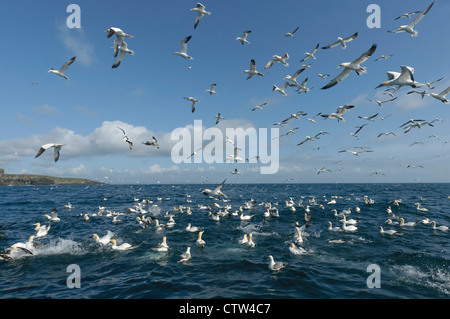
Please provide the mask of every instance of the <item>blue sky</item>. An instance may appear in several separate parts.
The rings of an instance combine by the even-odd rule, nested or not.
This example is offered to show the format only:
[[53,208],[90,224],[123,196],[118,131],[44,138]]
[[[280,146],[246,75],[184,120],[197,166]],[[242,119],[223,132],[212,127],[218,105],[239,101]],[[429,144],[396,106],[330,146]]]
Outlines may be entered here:
[[[387,79],[386,71],[400,71],[401,64],[415,67],[415,81],[425,83],[444,77],[430,92],[440,93],[450,85],[448,54],[450,43],[442,40],[442,34],[449,29],[450,2],[437,0],[431,10],[416,26],[418,38],[405,33],[392,34],[387,32],[409,22],[408,17],[393,21],[400,14],[425,9],[432,1],[276,1],[277,7],[268,1],[202,1],[211,15],[205,16],[194,31],[195,1],[134,1],[125,5],[122,1],[59,1],[4,1],[0,14],[5,34],[0,71],[2,75],[0,117],[2,132],[0,139],[0,166],[10,173],[30,173],[91,178],[110,183],[174,183],[219,182],[226,178],[229,183],[264,182],[297,182],[306,183],[331,182],[446,182],[450,180],[449,152],[450,148],[449,105],[427,96],[423,99],[417,94],[405,94],[412,89],[406,86],[395,92],[396,100],[379,107],[367,99],[387,100],[384,88],[374,88]],[[282,134],[295,127],[300,127],[294,133],[279,139],[279,169],[277,174],[260,174],[260,163],[173,163],[171,133],[178,128],[192,129],[195,120],[201,120],[205,129],[215,126],[215,116],[219,111],[225,119],[216,126],[224,131],[228,128],[269,128],[298,111],[304,111],[308,116],[292,120],[279,130]],[[375,53],[364,65],[368,73],[358,77],[354,72],[338,85],[327,90],[319,89],[343,69],[336,69],[340,63],[353,61],[374,44],[378,44]],[[114,25],[135,36],[126,40],[135,55],[128,55],[117,69],[113,69],[112,40],[103,32]],[[273,85],[282,86],[286,75],[295,73],[305,62],[312,65],[299,76],[300,81],[308,77],[309,93],[296,94],[295,88],[287,88],[287,98],[272,90]],[[359,36],[344,50],[339,47],[317,51],[315,60],[298,61],[318,43],[323,46],[357,32]],[[327,115],[344,103],[356,106],[344,115],[346,122],[317,118],[315,124],[305,120],[319,112]],[[79,5],[81,12],[81,29],[71,29],[66,26],[67,6],[72,3]],[[432,126],[412,130],[405,134],[399,126],[411,118],[428,120],[441,119]],[[64,144],[59,161],[54,163],[51,149],[38,158],[34,157],[41,145],[50,142]],[[381,28],[368,28],[366,21],[370,14],[366,10],[371,2],[380,6]],[[66,73],[69,81],[47,72],[51,68],[58,68],[73,55],[77,57]],[[281,55],[289,53],[288,68],[278,63],[267,70],[263,68],[273,55]],[[180,41],[189,35],[188,52],[195,60],[189,61],[173,54],[180,49]],[[255,59],[257,69],[265,75],[247,80],[243,70],[248,69],[251,59]],[[338,152],[345,149],[360,150],[354,147],[367,147],[374,152],[357,155]],[[124,128],[135,146],[130,152],[117,126]],[[248,38],[250,44],[243,45],[235,39],[245,30],[253,31]],[[316,140],[297,146],[307,136],[313,136],[321,131],[330,132]],[[160,150],[142,145],[154,135],[161,146]],[[193,96],[200,100],[194,114],[185,96]],[[371,122],[357,117],[377,114],[388,118]],[[366,123],[356,138],[347,133]],[[212,83],[216,83],[216,96],[205,93]],[[288,38],[283,35],[299,26],[294,38]],[[263,110],[251,111],[252,107],[267,102]],[[383,132],[394,132],[397,136],[376,137]],[[392,54],[388,60],[374,61],[378,57]],[[317,170],[324,167],[331,171],[317,175]],[[332,75],[326,79],[319,78],[318,73]],[[237,167],[241,175],[230,174]],[[410,146],[415,141],[423,143]]]

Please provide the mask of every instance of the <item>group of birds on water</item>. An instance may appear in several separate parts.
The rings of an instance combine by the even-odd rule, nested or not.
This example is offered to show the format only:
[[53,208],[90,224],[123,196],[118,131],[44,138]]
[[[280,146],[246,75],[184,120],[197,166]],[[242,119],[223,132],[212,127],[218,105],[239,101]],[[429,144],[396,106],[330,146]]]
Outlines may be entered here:
[[[335,226],[329,220],[327,230],[331,233],[345,233],[358,231],[359,225],[364,222],[359,218],[352,218],[353,212],[358,216],[365,215],[361,205],[370,206],[376,202],[367,196],[353,198],[358,204],[354,207],[345,208],[340,212],[336,209],[327,209],[345,201],[351,201],[348,197],[336,195],[329,197],[323,195],[323,200],[319,200],[314,196],[301,196],[300,200],[290,197],[282,202],[270,202],[266,201],[258,202],[252,198],[241,205],[237,208],[233,208],[228,202],[228,197],[222,190],[226,180],[213,189],[205,189],[200,192],[211,199],[213,203],[197,205],[197,209],[192,207],[191,195],[187,194],[186,199],[187,205],[174,206],[172,213],[168,211],[163,215],[160,207],[151,200],[134,198],[134,205],[123,212],[112,211],[103,206],[99,206],[96,213],[79,213],[80,217],[87,222],[92,218],[113,217],[112,223],[121,223],[120,218],[126,218],[130,216],[136,220],[138,225],[144,229],[152,229],[156,232],[164,235],[161,242],[151,248],[154,252],[167,253],[170,249],[165,231],[178,225],[176,219],[182,219],[182,215],[207,214],[208,218],[214,222],[219,222],[225,219],[235,219],[247,225],[256,219],[256,211],[264,211],[260,217],[265,221],[285,215],[303,213],[305,223],[295,222],[291,239],[284,242],[289,252],[293,255],[303,255],[309,253],[303,246],[308,232],[308,228],[315,223],[315,214],[329,214],[330,218],[335,218],[336,222],[341,223],[341,227]],[[403,211],[407,213],[415,212],[399,198],[389,202],[386,212],[387,219],[384,223],[388,226],[397,226],[402,230],[422,224],[431,224],[434,231],[448,231],[450,227],[443,225],[437,225],[435,220],[430,220],[431,210],[422,206],[420,202],[415,203],[416,207],[415,211],[420,216],[421,220],[405,222],[405,218],[399,214]],[[19,242],[5,248],[0,254],[0,260],[10,260],[33,255],[43,244],[33,240],[47,237],[53,223],[57,223],[61,221],[56,208],[49,214],[44,214],[48,221],[49,225],[34,224],[36,233],[30,236],[26,242]],[[111,249],[117,251],[128,251],[136,248],[140,245],[126,242],[111,230],[107,230],[105,235],[100,236],[97,232],[92,234],[92,239],[104,249]],[[179,263],[184,263],[191,260],[191,246],[203,249],[208,245],[203,236],[206,228],[189,223],[186,227],[182,226],[179,230],[197,234],[197,239],[191,243],[185,242],[186,250],[179,254]],[[232,240],[242,246],[253,250],[257,245],[253,238],[253,233],[244,233],[242,238]],[[268,255],[270,271],[279,271],[289,263],[275,261],[273,255]],[[381,235],[403,235],[400,231],[393,228],[389,229],[379,226]],[[344,239],[329,239],[328,242],[334,244],[344,243]],[[0,226],[0,232],[15,225],[16,223]],[[69,211],[76,207],[69,203],[63,207]],[[157,202],[163,201],[163,197],[156,197]]]
[[[399,72],[391,71],[386,71],[388,80],[381,83],[375,88],[389,87],[384,94],[389,95],[390,99],[383,100],[367,99],[382,108],[384,104],[394,101],[398,98],[394,93],[404,86],[413,88],[406,94],[418,94],[423,99],[426,95],[436,99],[448,105],[449,101],[446,96],[450,91],[450,86],[439,93],[416,90],[417,88],[426,87],[430,90],[434,88],[433,84],[441,81],[444,77],[431,82],[421,83],[415,80],[413,67],[402,65]],[[377,44],[373,43],[369,49],[353,61],[341,63],[338,67],[344,69],[320,89],[324,90],[331,89],[349,76],[354,71],[358,76],[367,73],[367,67],[360,66],[373,55],[377,48]],[[124,39],[135,38],[118,27],[111,27],[106,30],[108,39],[115,36],[113,44],[113,54],[116,59],[112,67],[117,68],[128,54],[133,55],[134,51],[130,49]],[[313,88],[307,87],[308,76],[302,82],[297,79],[302,73],[311,68],[311,64],[303,64],[298,70],[291,75],[287,75],[282,86],[273,85],[272,90],[286,96],[288,87],[297,87],[296,93],[307,93]],[[419,34],[415,27],[421,21],[434,5],[433,1],[425,10],[405,13],[394,19],[407,18],[411,20],[408,24],[399,26],[397,30],[387,31],[391,33],[399,33],[404,32],[409,33],[413,38]],[[299,62],[303,63],[308,60],[317,60],[316,54],[321,50],[327,50],[337,47],[345,49],[358,37],[358,31],[346,37],[338,37],[336,41],[321,47],[318,42]],[[340,122],[345,122],[344,114],[356,106],[346,104],[337,107],[335,112],[325,114],[318,112],[307,120],[317,125],[316,118],[329,119],[334,119]],[[412,119],[406,123],[400,126],[405,134],[415,128],[419,129],[424,126],[434,127],[433,121],[417,119]],[[288,66],[289,55],[286,51],[283,55],[273,55],[263,68],[267,70],[277,64]],[[211,15],[204,5],[199,2],[190,10],[196,13],[194,24],[194,30],[198,27],[201,18]],[[188,54],[188,43],[193,35],[189,35],[181,40],[181,48],[173,54],[188,60],[195,59]],[[35,157],[39,157],[47,148],[54,147],[54,161],[58,161],[63,144],[47,143],[42,145]],[[251,59],[249,69],[243,70],[248,80],[255,76],[264,77],[263,73],[257,70],[255,59]],[[65,73],[70,65],[75,61],[75,56],[69,60],[58,70],[51,69],[49,72],[56,74],[64,78],[69,79]],[[300,111],[272,125],[282,127],[292,120],[304,117],[307,113]],[[251,30],[246,30],[235,39],[243,45],[250,45]],[[301,146],[307,142],[316,140],[322,135],[328,134],[329,132],[322,131],[312,136],[307,136],[296,145]],[[191,112],[194,113],[199,102],[198,98],[191,96],[182,97],[191,103]],[[378,113],[368,116],[357,116],[361,119],[372,122],[377,118],[384,119],[391,115],[383,116]],[[122,128],[118,127],[123,133],[123,139],[129,146],[129,150],[133,149],[133,143]],[[157,138],[153,136],[151,140],[141,143],[159,149]],[[353,150],[341,150],[340,153],[349,153],[359,157],[361,153],[372,152],[371,150],[363,150],[358,152]],[[355,131],[348,133],[359,139],[358,135],[367,124],[357,126]],[[211,95],[217,94],[216,89],[217,83],[212,83],[210,88],[204,91]],[[286,33],[285,37],[294,38],[300,27],[296,27],[291,31]],[[294,127],[276,138],[295,134],[298,127]],[[265,102],[252,108],[251,111],[261,110],[269,103]],[[378,134],[378,138],[389,135],[396,136],[395,132],[382,132]],[[375,61],[386,60],[393,55],[387,54],[379,56]],[[225,117],[221,114],[214,115],[216,125]],[[322,74],[317,75],[323,79],[329,78],[331,74]],[[239,174],[236,168],[231,174]],[[188,158],[197,153],[197,149]]]

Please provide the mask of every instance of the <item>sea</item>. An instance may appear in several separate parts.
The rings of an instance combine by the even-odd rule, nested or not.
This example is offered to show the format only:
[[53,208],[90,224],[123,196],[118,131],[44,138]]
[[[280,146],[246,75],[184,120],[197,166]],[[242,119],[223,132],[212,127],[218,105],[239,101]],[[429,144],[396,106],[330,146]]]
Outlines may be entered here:
[[[135,185],[15,186],[0,187],[0,225],[8,227],[0,231],[0,251],[18,242],[26,242],[31,235],[36,235],[35,223],[51,226],[46,236],[33,239],[36,245],[29,253],[21,250],[10,259],[0,260],[0,299],[140,299],[189,300],[238,299],[448,299],[450,295],[450,231],[442,231],[422,222],[427,218],[438,226],[450,226],[450,184],[413,183],[409,184],[226,184],[221,188],[228,198],[215,199],[203,194],[204,188],[214,189],[218,184]],[[112,249],[112,244],[100,245],[93,237],[94,233],[102,237],[113,231],[117,244],[130,243],[134,249],[122,251]],[[342,214],[346,214],[346,219],[356,221],[356,231],[329,231],[329,221],[333,227],[342,227]],[[289,251],[290,243],[295,243],[296,227],[300,227],[303,242],[295,244],[302,251],[296,256]],[[199,232],[187,232],[188,223],[203,230],[204,247],[195,246]],[[276,271],[269,269],[269,255],[285,267]],[[254,248],[239,243],[245,234],[252,234]],[[43,215],[51,213],[55,207],[61,221],[53,222]],[[168,252],[155,251],[164,236],[169,247]],[[189,246],[192,258],[182,263],[179,259]],[[407,222],[415,222],[415,226],[399,226],[400,216]],[[385,230],[397,230],[395,235],[381,234],[380,225]],[[150,223],[146,228],[137,218],[150,218]],[[170,214],[176,223],[171,228],[167,225]],[[418,211],[415,203],[419,203],[429,211]],[[249,220],[241,220],[240,214],[253,217]],[[208,212],[220,218],[215,221]],[[264,215],[269,208],[270,216]],[[386,212],[389,206],[393,213]],[[304,213],[308,205],[310,212]]]

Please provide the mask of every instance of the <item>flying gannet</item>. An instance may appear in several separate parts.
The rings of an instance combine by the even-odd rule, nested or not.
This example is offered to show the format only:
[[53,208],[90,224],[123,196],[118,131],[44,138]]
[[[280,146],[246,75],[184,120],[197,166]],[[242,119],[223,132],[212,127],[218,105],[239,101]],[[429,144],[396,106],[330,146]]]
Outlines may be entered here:
[[118,48],[118,51],[120,51],[120,53],[112,66],[112,68],[117,68],[121,63],[125,57],[126,54],[134,55],[135,53],[133,50],[129,49],[128,48],[127,43],[124,41],[123,40],[121,44]]
[[226,179],[224,179],[223,182],[214,189],[213,190],[209,189],[204,189],[202,192],[202,194],[220,198],[221,196],[227,198],[227,197],[221,190],[226,181]]
[[364,62],[375,52],[377,45],[373,44],[369,50],[364,53],[358,58],[352,62],[346,62],[342,63],[337,67],[344,67],[344,69],[338,76],[331,80],[328,84],[321,88],[322,89],[327,89],[334,86],[343,80],[349,75],[352,70],[354,70],[358,75],[366,73],[366,69],[365,67],[361,67],[360,64]]
[[64,65],[58,70],[56,70],[52,68],[47,72],[52,73],[53,73],[62,77],[66,79],[70,79],[65,75],[65,73],[70,65],[75,61],[76,57],[75,56],[73,57],[64,63]]
[[289,65],[286,61],[288,58],[289,60],[289,55],[286,51],[283,56],[275,55],[271,58],[264,68],[264,69],[268,69],[269,68],[275,63],[280,63],[284,65],[285,66],[289,66]]
[[248,31],[244,31],[243,35],[240,37],[238,37],[235,39],[240,41],[243,46],[244,44],[245,43],[250,44],[250,43],[247,39],[248,34],[249,34],[253,31],[247,30]]
[[357,37],[358,36],[358,32],[357,32],[352,35],[346,38],[338,37],[336,42],[330,44],[326,46],[322,47],[322,49],[328,49],[336,46],[341,45],[342,49],[346,49],[346,43],[351,41]]
[[430,96],[441,101],[442,103],[447,104],[449,103],[449,101],[446,97],[447,94],[450,93],[450,85],[449,87],[440,93],[439,94],[435,93],[432,92],[428,94]]
[[388,81],[383,82],[375,88],[377,88],[385,86],[395,86],[399,87],[406,86],[410,86],[414,88],[421,85],[417,82],[415,82],[413,74],[414,72],[414,68],[408,66],[402,65],[401,68],[401,73],[390,71],[386,72],[388,76]]
[[125,130],[119,127],[116,128],[118,128],[122,131],[124,135],[123,140],[129,144],[129,148],[131,151],[133,147],[133,143],[131,142],[126,134],[126,132],[124,131]]
[[317,59],[316,58],[314,55],[317,50],[319,46],[319,42],[314,49],[310,52],[306,52],[303,54],[307,55],[299,62],[303,62],[309,58]]
[[212,83],[210,89],[205,90],[205,92],[209,92],[211,96],[213,94],[217,94],[217,92],[215,90],[215,88],[217,84],[213,83],[213,85]]
[[264,76],[265,75],[261,73],[256,70],[255,60],[253,58],[250,63],[250,69],[248,70],[244,70],[243,73],[248,73],[247,80],[251,78],[255,75],[262,76]]
[[196,104],[197,102],[198,104],[199,100],[193,97],[182,97],[185,99],[192,102],[191,111],[193,113],[195,112]]
[[115,27],[112,27],[104,31],[108,33],[106,38],[110,38],[114,35],[116,35],[116,38],[113,43],[113,49],[114,57],[116,57],[118,53],[119,49],[119,46],[121,46],[123,41],[125,37],[131,38],[135,37],[124,32],[119,28]]
[[63,144],[48,143],[41,146],[38,152],[35,156],[35,158],[39,157],[42,153],[49,148],[53,147],[54,149],[54,161],[57,162],[60,156],[60,151],[63,145],[65,144]]
[[300,74],[306,69],[304,68],[302,68],[298,70],[291,76],[292,75],[288,75],[283,79],[289,80],[287,81],[291,81],[298,85],[297,78],[299,75]]
[[199,20],[204,17],[205,13],[207,15],[211,15],[211,12],[209,12],[205,10],[205,6],[199,2],[197,2],[197,4],[195,8],[189,9],[192,11],[198,12],[197,13],[195,20],[194,27],[195,30],[198,25],[199,21]]
[[285,35],[285,37],[294,37],[294,35],[297,31],[299,28],[300,27],[296,27],[293,31],[289,32],[288,31]]
[[415,25],[419,22],[420,22],[422,18],[426,15],[433,5],[434,1],[421,13],[411,22],[407,25],[402,25],[396,30],[392,31],[388,30],[387,32],[392,33],[396,33],[405,32],[410,33],[411,37],[415,37],[418,35],[418,31],[414,30]]
[[141,142],[145,145],[151,146],[155,146],[158,150],[160,148],[158,144],[158,143],[157,139],[153,136],[152,137],[152,141]]
[[187,43],[191,38],[193,36],[188,36],[182,40],[181,43],[181,50],[178,52],[174,52],[174,54],[182,57],[186,59],[188,59],[193,60],[194,58],[188,55],[187,52]]

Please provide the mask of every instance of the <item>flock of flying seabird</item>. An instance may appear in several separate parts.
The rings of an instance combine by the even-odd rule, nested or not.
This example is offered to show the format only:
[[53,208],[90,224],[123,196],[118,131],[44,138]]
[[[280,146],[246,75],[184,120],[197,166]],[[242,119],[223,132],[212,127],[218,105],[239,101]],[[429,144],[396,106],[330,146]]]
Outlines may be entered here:
[[[388,94],[392,98],[385,100],[367,99],[382,108],[384,104],[395,101],[398,97],[393,94],[402,86],[408,86],[414,89],[421,87],[426,87],[430,90],[434,88],[433,84],[443,79],[442,77],[432,82],[420,83],[414,79],[414,68],[406,65],[400,65],[401,72],[387,71],[388,80],[379,84],[376,88],[389,87],[383,94]],[[325,85],[320,88],[327,91],[345,79],[354,71],[358,76],[367,73],[367,67],[360,66],[371,57],[377,49],[377,44],[373,43],[370,48],[353,61],[340,63],[338,68],[344,68],[338,75],[334,77]],[[133,55],[134,51],[128,48],[125,38],[135,38],[116,27],[111,27],[106,30],[108,39],[115,36],[113,44],[113,54],[116,59],[112,67],[117,69],[127,54]],[[274,84],[271,89],[286,97],[288,88],[297,87],[296,93],[308,93],[312,88],[306,87],[308,76],[299,84],[298,78],[306,69],[311,68],[310,64],[304,65],[291,75],[284,77],[284,83],[280,86]],[[415,37],[419,34],[415,28],[433,6],[434,1],[424,10],[405,13],[395,18],[395,21],[404,18],[412,20],[408,24],[399,26],[397,30],[387,32],[394,33],[406,32]],[[338,47],[344,50],[358,37],[358,31],[346,37],[339,36],[336,41],[321,47],[318,42],[311,51],[306,52],[300,63],[310,60],[317,60],[316,55],[319,49],[326,50]],[[345,105],[337,108],[336,112],[325,114],[319,112],[307,120],[317,124],[315,120],[319,116],[323,119],[335,119],[339,122],[345,122],[343,114],[355,105]],[[450,103],[446,96],[450,91],[450,87],[439,93],[415,90],[411,90],[406,94],[419,94],[422,98],[429,96],[446,104]],[[274,54],[264,67],[265,71],[278,63],[288,68],[289,54],[285,51],[283,55]],[[194,30],[198,27],[199,21],[206,15],[211,15],[204,5],[199,2],[190,10],[196,13],[194,24]],[[173,54],[189,60],[195,59],[187,53],[187,45],[193,36],[189,35],[181,40],[181,49]],[[55,154],[55,163],[59,158],[61,148],[64,144],[49,143],[42,145],[35,157],[39,157],[46,149],[53,147]],[[259,72],[256,67],[255,59],[251,59],[249,69],[243,71],[247,76],[247,81],[255,76],[264,77],[263,73]],[[421,120],[416,121],[400,126],[405,128],[404,133],[408,133],[411,129],[425,126],[433,126],[432,122]],[[48,71],[67,79],[66,71],[75,60],[75,56],[65,63],[59,70],[52,69]],[[235,39],[243,45],[252,45],[248,38],[252,34],[252,30],[246,30]],[[200,99],[190,96],[182,97],[191,103],[191,111],[193,114]],[[369,116],[357,116],[361,119],[372,121],[376,118],[383,120],[390,115],[383,117],[378,117],[379,113]],[[320,134],[313,136],[308,136],[296,145],[300,146],[307,142],[316,140]],[[156,138],[153,136],[151,141],[142,142],[142,144],[159,148]],[[129,144],[129,150],[133,150],[133,145],[123,129],[119,128],[123,133],[123,140]],[[217,83],[212,83],[210,88],[204,91],[212,95],[218,94],[215,90]],[[299,29],[298,25],[292,31],[285,33],[285,37],[293,38]],[[387,60],[392,54],[378,56],[374,61]],[[252,107],[251,111],[261,110],[268,102]],[[357,127],[357,131],[348,133],[356,137],[365,125]],[[215,116],[217,125],[224,118],[220,112]],[[382,132],[377,137],[391,135],[395,136],[394,132]],[[298,127],[289,130],[284,135],[294,134]],[[283,126],[289,118],[273,124]],[[324,80],[331,74],[320,74],[316,74]],[[345,150],[359,156],[360,152]],[[235,162],[236,154],[228,156]]]

